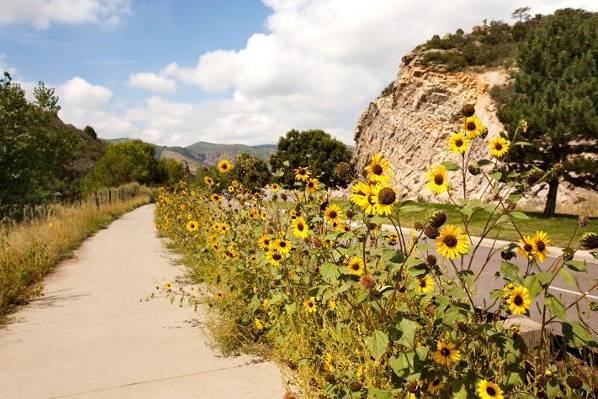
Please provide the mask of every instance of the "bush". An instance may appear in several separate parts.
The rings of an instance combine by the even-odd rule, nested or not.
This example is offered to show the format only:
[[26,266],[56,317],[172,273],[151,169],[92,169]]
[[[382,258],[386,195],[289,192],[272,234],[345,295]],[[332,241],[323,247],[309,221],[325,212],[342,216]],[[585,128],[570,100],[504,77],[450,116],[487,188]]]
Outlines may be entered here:
[[241,183],[245,188],[251,192],[256,192],[262,189],[270,182],[272,175],[265,161],[246,153],[240,153],[235,160],[233,168],[230,174],[232,179],[234,179]]
[[[588,308],[586,292],[567,307],[577,315],[565,312],[567,305],[549,291],[551,283],[558,275],[575,287],[575,276],[590,280],[585,263],[572,259],[578,248],[597,249],[598,233],[586,232],[579,246],[565,249],[565,255],[547,263],[549,238],[543,231],[527,232],[522,222],[527,216],[513,208],[544,176],[502,173],[509,161],[511,143],[500,135],[487,139],[478,118],[463,119],[463,132],[452,135],[447,145],[456,160],[433,165],[425,176],[428,189],[452,202],[462,217],[458,224],[447,224],[446,215],[440,209],[419,220],[409,234],[400,230],[402,213],[422,210],[410,200],[400,201],[387,179],[393,170],[387,160],[375,155],[359,180],[353,182],[350,207],[330,202],[328,190],[312,184],[309,170],[295,176],[294,190],[274,201],[240,190],[220,192],[219,199],[212,195],[218,189],[192,190],[183,183],[170,192],[162,190],[157,196],[156,226],[182,252],[195,280],[207,283],[203,293],[192,290],[165,288],[171,299],[207,304],[212,313],[211,330],[224,349],[235,351],[241,349],[267,354],[294,369],[305,398],[366,398],[440,397],[466,398],[494,391],[494,397],[592,397],[597,381],[592,368],[592,351],[597,345],[583,320]],[[520,241],[493,250],[503,260],[496,274],[496,290],[478,286],[478,278],[489,265],[489,256],[468,236],[470,216],[487,211],[487,221],[481,235],[490,238],[503,228],[520,232]],[[502,322],[504,317],[530,314],[537,306],[542,317],[537,347],[525,347],[518,329]],[[487,203],[478,198],[459,198],[461,187],[466,193],[470,175],[479,176],[495,198]],[[488,158],[473,160],[471,147],[488,146]],[[562,336],[555,340],[552,331],[562,331]],[[588,292],[598,287],[594,281]]]

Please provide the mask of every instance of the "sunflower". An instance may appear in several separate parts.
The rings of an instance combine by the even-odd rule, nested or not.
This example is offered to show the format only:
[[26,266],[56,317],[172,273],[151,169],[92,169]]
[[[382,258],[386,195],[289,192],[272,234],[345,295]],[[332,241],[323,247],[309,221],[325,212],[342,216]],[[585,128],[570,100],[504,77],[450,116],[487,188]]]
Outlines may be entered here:
[[199,226],[198,222],[194,220],[189,220],[186,225],[186,227],[187,231],[192,232],[194,232],[198,230]]
[[416,290],[420,293],[427,293],[432,291],[434,287],[435,284],[433,279],[431,275],[427,274],[422,277],[418,279],[418,285],[416,286]]
[[270,249],[267,253],[266,257],[269,264],[273,266],[279,266],[282,260],[283,260],[283,256],[279,251]]
[[219,243],[215,242],[217,243],[212,243],[211,245],[212,249],[216,252],[219,252],[221,248]]
[[508,151],[510,147],[510,142],[502,137],[495,137],[490,140],[488,144],[488,148],[491,156],[498,158],[503,157]]
[[255,318],[254,321],[254,325],[257,330],[260,331],[264,329],[264,326],[261,320],[257,318]]
[[327,352],[327,353],[324,354],[323,359],[323,367],[325,371],[329,373],[334,373],[335,369],[333,365],[333,358],[331,354]]
[[367,171],[367,176],[370,181],[377,182],[386,182],[388,179],[388,174],[390,171],[390,164],[388,160],[384,158],[379,155],[374,155],[371,159],[369,164],[365,168],[366,173]]
[[304,306],[305,310],[309,313],[313,313],[317,311],[317,309],[315,297],[310,297],[304,301]]
[[461,228],[453,225],[446,225],[439,230],[439,235],[436,239],[436,249],[439,254],[450,259],[454,259],[468,252],[468,248],[467,235],[463,232]]
[[222,159],[217,165],[218,170],[222,173],[227,173],[232,169],[232,165],[231,162],[226,159]]
[[540,262],[543,262],[544,258],[549,252],[547,248],[551,242],[546,232],[542,231],[537,231],[532,238],[533,244],[534,242],[535,252],[537,257]]
[[307,181],[310,177],[311,175],[309,171],[306,167],[300,167],[294,170],[295,175],[295,179],[299,181]]
[[304,238],[308,237],[309,233],[309,227],[305,221],[302,216],[297,216],[296,218],[292,220],[292,231],[295,236],[299,238]]
[[257,255],[253,254],[249,257],[249,260],[253,263],[257,262],[258,258]]
[[290,252],[291,248],[291,242],[287,240],[283,239],[275,239],[270,245],[270,249],[273,249],[278,251],[282,254],[287,254]]
[[229,185],[231,186],[228,186],[227,191],[233,193],[231,192],[235,192],[235,187],[233,185]]
[[215,298],[221,300],[224,299],[224,293],[219,291],[220,292],[217,292],[215,296],[217,297]]
[[280,185],[276,183],[272,183],[274,184],[271,184],[271,188],[272,192],[278,192],[280,189]]
[[310,193],[315,193],[319,186],[319,182],[317,179],[313,178],[309,178],[306,183],[306,190]]
[[227,223],[221,223],[219,224],[220,230],[220,232],[223,234],[229,231],[230,227]]
[[210,198],[212,202],[216,203],[220,203],[222,199],[222,198],[219,194],[213,193],[215,194],[211,194]]
[[477,393],[480,399],[503,399],[503,394],[501,388],[496,384],[487,380],[483,379],[477,385]]
[[377,185],[372,188],[372,195],[369,202],[373,204],[373,214],[381,216],[386,215],[390,215],[393,209],[393,205],[396,200],[396,192],[391,188]]
[[507,299],[507,303],[509,306],[509,308],[514,315],[525,314],[529,308],[531,301],[530,295],[528,289],[522,286],[517,286],[512,289],[509,298]]
[[529,260],[535,259],[536,255],[536,251],[534,241],[531,236],[526,235],[519,239],[520,247],[519,245],[518,250],[519,254]]
[[476,138],[481,134],[483,127],[480,120],[476,116],[465,117],[463,129],[467,134],[470,139]]
[[469,145],[469,139],[467,135],[462,132],[453,132],[449,137],[448,141],[448,145],[450,150],[455,153],[462,154],[466,151]]
[[300,213],[299,211],[295,209],[291,209],[289,213],[289,218],[292,220],[296,219],[299,215],[300,217]]
[[356,257],[351,257],[348,262],[347,267],[347,273],[352,275],[361,276],[364,272],[365,264],[363,259]]
[[439,364],[445,366],[450,366],[450,364],[459,360],[460,356],[459,351],[452,342],[446,342],[440,339],[437,343],[437,349],[432,355],[434,361]]
[[425,187],[434,193],[439,194],[448,190],[448,180],[445,167],[441,165],[436,165],[431,168],[426,174],[427,183]]
[[213,179],[209,176],[204,176],[204,181],[208,187],[212,187],[214,183]]
[[231,246],[230,246],[223,251],[225,252],[223,252],[227,260],[230,260],[236,257],[237,254],[235,248]]
[[327,302],[327,306],[328,310],[333,311],[337,310],[336,309],[336,302],[334,298],[330,298]]
[[433,395],[435,395],[442,390],[442,389],[444,385],[439,378],[435,378],[433,381],[428,384],[428,392]]
[[342,216],[342,209],[337,205],[332,204],[334,205],[330,205],[325,209],[324,213],[324,217],[326,221],[330,224],[334,222],[340,223],[342,219],[341,214]]
[[270,300],[266,298],[261,301],[261,307],[262,309],[267,310],[270,304],[269,301]]
[[366,214],[374,214],[374,205],[375,205],[372,201],[373,194],[373,190],[371,186],[362,182],[358,182],[353,185],[351,189],[352,193],[350,197],[351,202],[357,205],[364,210]]

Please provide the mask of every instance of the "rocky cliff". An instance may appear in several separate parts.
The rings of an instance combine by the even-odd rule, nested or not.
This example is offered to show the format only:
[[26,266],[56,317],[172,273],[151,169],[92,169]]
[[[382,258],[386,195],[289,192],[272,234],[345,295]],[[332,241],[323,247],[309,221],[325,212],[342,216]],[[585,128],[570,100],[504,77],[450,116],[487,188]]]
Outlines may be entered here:
[[[378,153],[388,158],[393,166],[394,178],[392,183],[398,188],[402,196],[410,199],[433,200],[433,196],[425,187],[425,172],[431,165],[450,159],[454,161],[460,158],[447,150],[448,135],[459,128],[462,119],[461,109],[464,104],[475,104],[476,114],[488,129],[489,138],[503,131],[503,127],[496,115],[496,106],[490,95],[490,89],[495,85],[505,84],[509,73],[503,68],[499,68],[458,71],[448,71],[439,66],[427,66],[420,63],[423,53],[414,52],[404,57],[396,80],[389,85],[378,98],[371,102],[359,119],[355,131],[356,148],[353,155],[359,169],[367,163],[370,156]],[[587,194],[562,186],[558,193],[561,211],[564,205],[580,203],[587,199]],[[475,140],[471,159],[488,158],[485,141]],[[472,194],[479,194],[483,186],[480,178],[468,175],[468,187]],[[454,181],[458,178],[452,175]],[[528,207],[533,203],[528,201]]]

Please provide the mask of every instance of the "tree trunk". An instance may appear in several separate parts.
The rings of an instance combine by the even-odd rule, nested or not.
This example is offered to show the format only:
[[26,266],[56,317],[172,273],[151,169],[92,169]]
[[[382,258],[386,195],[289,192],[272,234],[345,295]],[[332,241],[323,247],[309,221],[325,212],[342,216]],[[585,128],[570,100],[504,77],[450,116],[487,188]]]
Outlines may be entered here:
[[556,211],[556,205],[557,197],[559,182],[559,178],[555,178],[549,181],[549,186],[544,213],[545,216],[554,216]]

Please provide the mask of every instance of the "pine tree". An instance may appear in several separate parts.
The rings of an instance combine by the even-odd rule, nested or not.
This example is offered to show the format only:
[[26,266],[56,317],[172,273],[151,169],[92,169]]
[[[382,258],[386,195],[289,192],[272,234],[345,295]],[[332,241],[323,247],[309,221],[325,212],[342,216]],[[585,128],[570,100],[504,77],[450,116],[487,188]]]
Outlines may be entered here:
[[565,9],[541,19],[535,28],[530,31],[520,47],[518,57],[518,70],[515,74],[513,82],[501,96],[498,115],[512,138],[520,120],[528,120],[528,129],[523,139],[528,145],[516,146],[510,155],[515,169],[524,172],[535,166],[546,172],[552,172],[548,181],[548,193],[544,215],[555,215],[559,183],[563,180],[577,186],[596,190],[598,182],[598,14],[581,10]]

